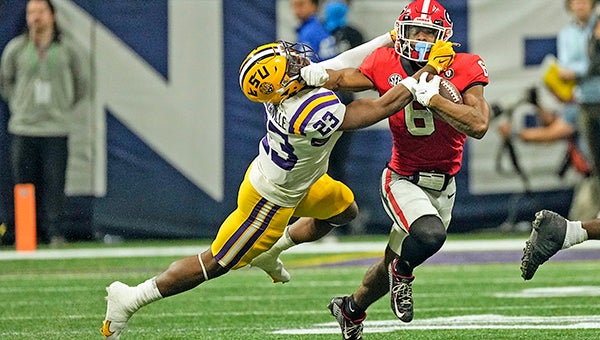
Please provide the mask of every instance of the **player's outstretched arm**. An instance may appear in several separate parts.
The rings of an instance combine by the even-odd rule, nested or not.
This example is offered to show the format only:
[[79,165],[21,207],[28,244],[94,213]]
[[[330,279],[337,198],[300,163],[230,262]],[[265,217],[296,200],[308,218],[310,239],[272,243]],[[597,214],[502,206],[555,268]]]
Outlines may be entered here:
[[347,106],[345,117],[339,130],[354,130],[366,127],[374,124],[398,112],[414,99],[414,88],[417,83],[417,79],[423,72],[435,72],[435,70],[431,65],[426,65],[411,77],[405,78],[398,85],[391,89],[382,96],[378,98],[364,98],[355,100]]
[[[388,46],[392,47],[395,40],[395,32],[393,31],[384,34],[340,54],[333,58],[306,66],[301,69],[301,76],[307,85],[318,87],[322,86],[335,91],[340,89],[352,91],[360,91],[372,88],[373,84],[367,78],[363,76],[357,80],[352,78],[353,71],[358,72],[357,68],[360,66],[365,57],[379,47]],[[353,84],[349,87],[345,87],[345,84]]]
[[392,47],[395,40],[394,31],[391,32],[387,32],[349,50],[343,52],[335,57],[318,63],[321,66],[326,69],[358,68],[365,57],[379,47],[389,46]]

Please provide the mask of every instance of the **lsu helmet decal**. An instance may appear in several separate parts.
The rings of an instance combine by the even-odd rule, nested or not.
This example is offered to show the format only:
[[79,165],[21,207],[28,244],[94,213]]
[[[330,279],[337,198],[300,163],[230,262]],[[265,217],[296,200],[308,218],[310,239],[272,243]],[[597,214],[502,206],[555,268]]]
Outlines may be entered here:
[[262,45],[250,52],[240,66],[239,82],[240,86],[246,97],[252,101],[277,104],[296,93],[306,86],[300,76],[300,69],[304,66],[310,64],[310,60],[315,56],[315,52],[307,45],[300,43],[292,43],[285,41],[279,41]]

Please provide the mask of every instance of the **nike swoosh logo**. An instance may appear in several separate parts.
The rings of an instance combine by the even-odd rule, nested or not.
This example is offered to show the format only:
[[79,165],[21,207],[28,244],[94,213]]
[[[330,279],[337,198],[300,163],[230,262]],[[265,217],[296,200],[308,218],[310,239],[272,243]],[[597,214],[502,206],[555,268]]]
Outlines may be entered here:
[[111,321],[105,320],[103,325],[101,329],[101,332],[103,336],[108,337],[114,334],[114,331],[110,331],[110,329]]
[[454,193],[450,194],[446,197],[449,199],[450,199],[456,194]]
[[355,309],[353,309],[351,304],[349,302],[348,306],[349,310],[354,313],[355,311]]

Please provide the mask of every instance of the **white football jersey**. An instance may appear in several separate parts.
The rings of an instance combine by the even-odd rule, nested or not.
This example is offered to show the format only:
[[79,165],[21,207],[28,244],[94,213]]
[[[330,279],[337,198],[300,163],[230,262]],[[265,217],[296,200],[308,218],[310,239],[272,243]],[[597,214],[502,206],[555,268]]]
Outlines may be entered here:
[[303,91],[277,105],[265,104],[267,119],[266,123],[267,133],[259,145],[259,154],[254,160],[249,174],[251,183],[261,195],[276,204],[286,207],[294,207],[301,201],[309,187],[319,178],[327,172],[331,151],[342,132],[337,130],[344,119],[346,108],[332,91],[322,88],[317,88],[307,91]]

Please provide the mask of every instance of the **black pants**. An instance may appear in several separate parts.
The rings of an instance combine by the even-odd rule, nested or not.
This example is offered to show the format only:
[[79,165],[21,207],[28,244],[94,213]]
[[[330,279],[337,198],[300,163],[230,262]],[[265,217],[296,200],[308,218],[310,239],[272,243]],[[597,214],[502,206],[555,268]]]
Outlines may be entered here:
[[63,226],[65,198],[65,185],[68,154],[68,137],[31,137],[12,135],[11,150],[11,163],[13,179],[15,184],[24,183],[34,183],[36,195],[36,213],[38,236],[40,242],[47,243],[53,236],[64,236]]

